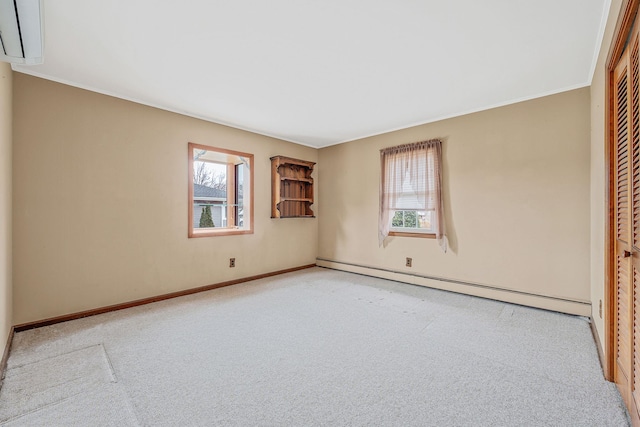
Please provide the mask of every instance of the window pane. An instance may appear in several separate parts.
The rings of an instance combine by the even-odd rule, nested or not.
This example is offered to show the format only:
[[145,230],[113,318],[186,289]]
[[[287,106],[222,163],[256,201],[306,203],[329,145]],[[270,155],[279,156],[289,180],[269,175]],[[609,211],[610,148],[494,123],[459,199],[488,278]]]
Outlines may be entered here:
[[407,227],[413,228],[417,228],[417,216],[415,211],[405,211],[405,219],[404,226]]
[[402,210],[396,210],[391,221],[391,227],[395,229],[410,229],[422,231],[432,231],[432,211]]
[[[194,180],[193,184],[194,208],[194,228],[205,228],[224,227],[227,225],[225,212],[227,201],[226,180],[227,182],[226,165],[218,163],[203,161],[194,161]],[[208,153],[201,149],[200,157],[204,156]]]
[[428,212],[418,212],[418,219],[419,223],[418,227],[421,228],[428,229],[432,229],[432,212],[430,211]]
[[394,217],[392,219],[392,227],[402,227],[403,225],[403,211],[395,211]]
[[236,165],[236,182],[237,186],[236,191],[236,224],[241,227],[244,225],[244,187],[245,189],[244,180],[245,175],[244,170],[246,166],[243,164],[239,164],[241,165]]

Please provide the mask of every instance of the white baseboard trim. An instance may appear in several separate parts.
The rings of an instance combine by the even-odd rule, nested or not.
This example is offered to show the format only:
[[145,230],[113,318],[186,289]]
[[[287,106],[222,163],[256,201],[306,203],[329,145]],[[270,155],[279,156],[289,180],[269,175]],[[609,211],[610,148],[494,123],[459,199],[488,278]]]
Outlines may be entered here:
[[527,306],[587,317],[591,315],[591,303],[587,301],[539,294],[523,291],[452,279],[394,270],[322,258],[316,258],[316,265],[322,267],[396,281],[443,290]]

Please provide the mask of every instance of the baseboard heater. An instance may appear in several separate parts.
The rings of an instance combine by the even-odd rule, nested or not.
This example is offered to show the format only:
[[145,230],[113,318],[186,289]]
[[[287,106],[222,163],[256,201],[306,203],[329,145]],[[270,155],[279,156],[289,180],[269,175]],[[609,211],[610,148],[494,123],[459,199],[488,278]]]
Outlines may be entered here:
[[[317,262],[319,267],[332,268],[318,264],[324,262],[377,271],[411,277],[448,283],[481,289],[508,293],[521,296],[541,298],[566,303],[579,304],[584,306],[589,309],[589,314],[591,309],[591,303],[587,301],[562,297],[540,294],[483,284],[454,279],[416,273],[366,265],[355,263],[334,260],[317,257]],[[363,273],[357,273],[361,274],[367,275]]]

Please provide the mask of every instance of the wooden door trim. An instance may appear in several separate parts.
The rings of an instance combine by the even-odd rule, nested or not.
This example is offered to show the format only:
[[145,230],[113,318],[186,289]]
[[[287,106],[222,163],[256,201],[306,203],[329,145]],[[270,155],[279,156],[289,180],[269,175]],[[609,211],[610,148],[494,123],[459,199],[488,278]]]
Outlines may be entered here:
[[640,0],[623,0],[622,11],[618,19],[607,57],[607,66],[605,90],[605,98],[607,102],[605,121],[605,133],[607,140],[605,144],[605,174],[607,181],[605,188],[605,197],[608,213],[605,217],[605,320],[605,332],[606,360],[603,366],[605,378],[609,381],[614,381],[615,353],[615,334],[616,320],[614,315],[616,311],[615,288],[615,255],[614,251],[615,245],[615,205],[614,188],[615,180],[614,176],[615,170],[614,145],[614,106],[613,89],[614,81],[613,74],[616,66],[623,52],[640,4]]
[[619,15],[607,58],[607,69],[609,73],[612,72],[616,65],[618,60],[621,56],[626,44],[627,39],[632,27],[640,2],[640,0],[623,0],[623,4],[621,9],[624,12]]

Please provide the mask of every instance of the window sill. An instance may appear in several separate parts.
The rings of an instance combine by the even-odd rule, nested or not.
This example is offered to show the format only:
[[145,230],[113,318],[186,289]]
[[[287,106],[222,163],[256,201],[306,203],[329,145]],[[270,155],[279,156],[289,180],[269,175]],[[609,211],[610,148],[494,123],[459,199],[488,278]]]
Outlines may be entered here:
[[234,235],[249,234],[253,234],[253,230],[239,229],[226,228],[222,228],[218,230],[202,229],[195,229],[190,232],[188,238],[208,237],[223,236]]
[[420,233],[404,232],[390,231],[388,236],[403,237],[411,237],[424,238],[435,239],[436,237],[437,236],[433,233]]

